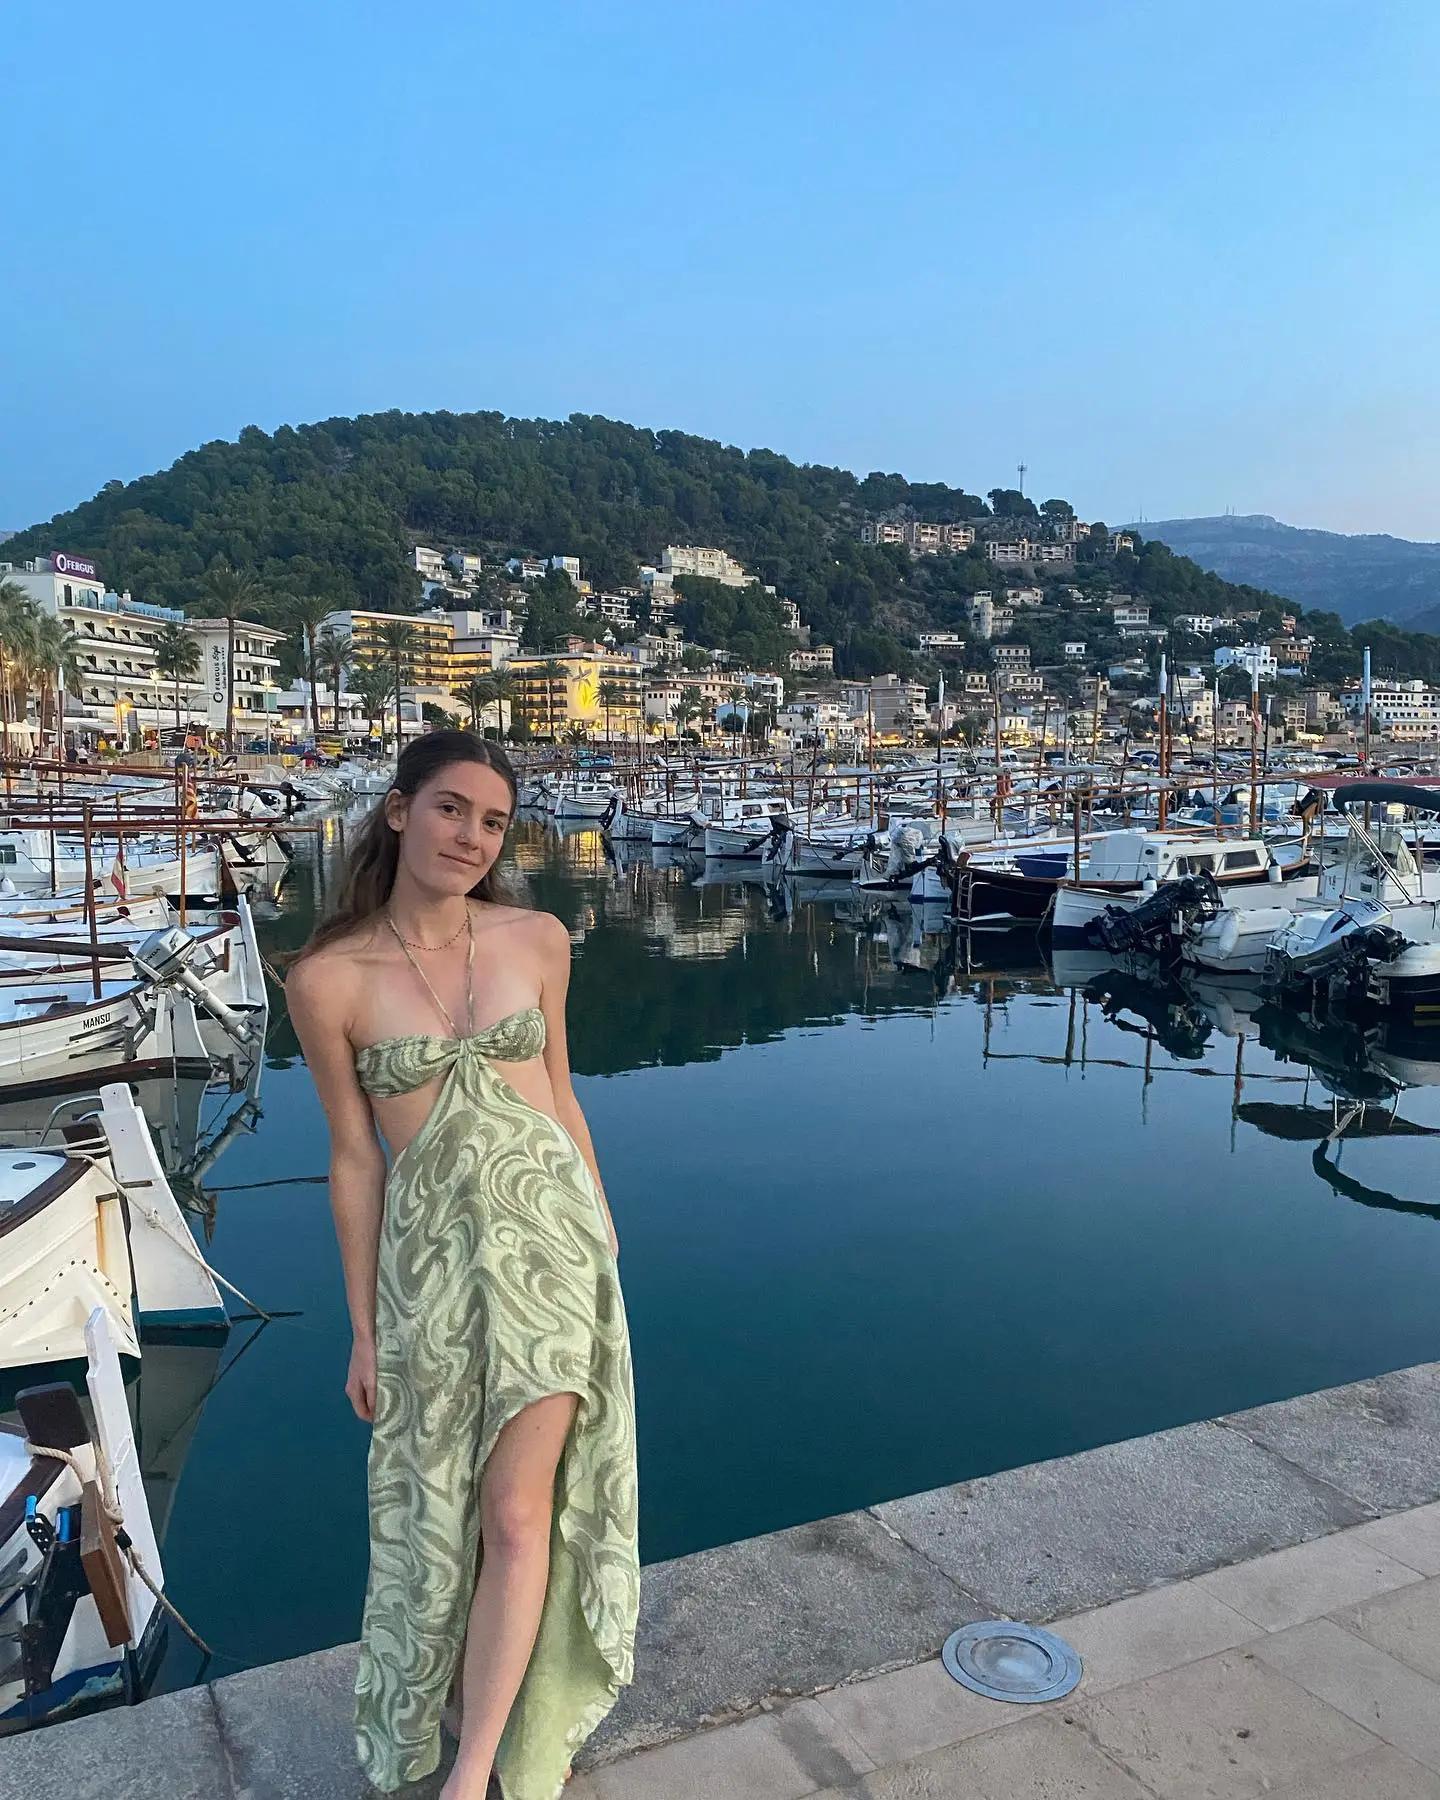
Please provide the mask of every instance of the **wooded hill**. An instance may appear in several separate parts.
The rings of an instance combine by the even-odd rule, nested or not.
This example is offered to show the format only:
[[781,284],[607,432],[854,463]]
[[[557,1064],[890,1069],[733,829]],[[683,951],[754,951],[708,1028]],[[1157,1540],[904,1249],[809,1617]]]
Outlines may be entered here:
[[[912,559],[901,546],[861,546],[858,527],[867,516],[904,516],[1034,530],[1070,507],[1049,501],[1042,510],[1012,490],[993,489],[988,501],[957,487],[793,462],[766,449],[748,451],[676,431],[653,431],[585,414],[558,421],[511,419],[497,413],[384,413],[264,432],[255,427],[187,453],[167,470],[126,483],[111,481],[92,500],[10,539],[4,553],[13,560],[61,549],[95,558],[108,583],[147,599],[205,611],[203,577],[218,559],[248,572],[278,593],[319,593],[335,601],[409,611],[419,603],[421,587],[408,558],[412,544],[459,545],[491,556],[577,554],[596,589],[625,585],[669,543],[717,544],[798,604],[815,642],[834,642],[840,674],[914,668],[913,635],[928,626],[960,626],[969,593],[1003,588],[1007,579],[982,553]],[[1078,567],[1044,577],[1049,593],[1068,582],[1088,591],[1127,590],[1150,600],[1156,618],[1261,607],[1274,620],[1285,603],[1261,590],[1231,585],[1154,541],[1112,559],[1100,534],[1081,546]],[[778,641],[757,594],[732,628],[719,596],[692,591],[681,618],[703,641],[723,641],[729,629],[749,641],[733,646],[769,658]],[[1046,607],[1046,637],[1071,629],[1064,606]]]

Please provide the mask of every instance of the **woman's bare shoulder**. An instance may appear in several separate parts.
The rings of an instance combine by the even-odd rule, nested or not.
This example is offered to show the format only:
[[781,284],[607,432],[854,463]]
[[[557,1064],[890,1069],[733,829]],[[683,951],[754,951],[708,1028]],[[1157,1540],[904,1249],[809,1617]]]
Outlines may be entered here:
[[357,992],[367,970],[374,958],[375,942],[372,925],[365,922],[318,949],[302,955],[290,968],[285,982],[287,995],[300,996],[305,1003],[332,1010],[334,998],[341,997],[347,1001]]

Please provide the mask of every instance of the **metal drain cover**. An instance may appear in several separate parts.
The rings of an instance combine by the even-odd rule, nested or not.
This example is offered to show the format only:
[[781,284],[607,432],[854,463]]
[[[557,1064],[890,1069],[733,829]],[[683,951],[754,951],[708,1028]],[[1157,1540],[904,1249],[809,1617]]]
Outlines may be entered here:
[[1072,1691],[1081,1678],[1082,1666],[1078,1654],[1066,1643],[1042,1629],[1013,1621],[992,1621],[965,1626],[952,1633],[941,1649],[945,1670],[961,1685],[986,1697],[1016,1703],[1035,1703],[1056,1700]]

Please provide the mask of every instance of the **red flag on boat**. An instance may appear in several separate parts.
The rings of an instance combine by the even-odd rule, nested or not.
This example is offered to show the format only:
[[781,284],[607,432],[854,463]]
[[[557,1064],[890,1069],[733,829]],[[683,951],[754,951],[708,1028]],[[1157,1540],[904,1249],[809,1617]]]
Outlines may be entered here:
[[110,882],[118,898],[123,901],[128,898],[122,837],[119,842],[116,854],[109,873]]

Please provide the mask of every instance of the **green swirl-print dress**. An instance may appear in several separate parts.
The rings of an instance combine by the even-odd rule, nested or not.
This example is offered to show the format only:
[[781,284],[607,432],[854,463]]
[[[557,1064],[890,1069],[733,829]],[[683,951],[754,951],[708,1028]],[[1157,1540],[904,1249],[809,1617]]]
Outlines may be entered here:
[[356,1730],[360,1764],[375,1787],[388,1794],[431,1773],[439,1763],[439,1715],[458,1664],[482,1549],[479,1530],[478,1479],[503,1425],[529,1403],[557,1392],[575,1392],[580,1402],[557,1469],[548,1584],[536,1643],[498,1748],[495,1767],[506,1800],[557,1800],[570,1759],[631,1680],[639,1588],[635,1411],[627,1322],[598,1189],[574,1141],[555,1120],[524,1101],[490,1065],[540,1055],[545,1043],[544,1015],[531,1007],[469,1037],[406,1036],[359,1051],[356,1074],[369,1094],[392,1097],[446,1075],[433,1109],[392,1165],[386,1186],[376,1293],[377,1397],[368,1469],[371,1551],[356,1691]]

